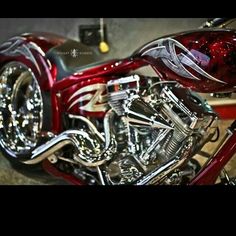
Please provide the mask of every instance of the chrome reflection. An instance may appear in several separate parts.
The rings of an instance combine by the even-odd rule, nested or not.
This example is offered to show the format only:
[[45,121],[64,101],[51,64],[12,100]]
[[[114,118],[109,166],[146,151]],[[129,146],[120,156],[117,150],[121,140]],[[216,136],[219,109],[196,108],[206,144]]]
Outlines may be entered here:
[[20,154],[24,155],[26,154],[37,145],[38,135],[42,128],[43,114],[43,104],[42,95],[37,80],[31,70],[23,64],[18,62],[12,62],[5,65],[0,72],[0,134],[1,138],[0,144],[8,153],[14,156]]

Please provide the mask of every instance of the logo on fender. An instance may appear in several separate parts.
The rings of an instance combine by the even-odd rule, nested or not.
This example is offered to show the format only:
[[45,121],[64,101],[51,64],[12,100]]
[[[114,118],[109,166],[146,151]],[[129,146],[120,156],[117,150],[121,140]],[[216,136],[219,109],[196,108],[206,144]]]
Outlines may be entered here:
[[106,90],[106,84],[100,83],[96,84],[94,84],[86,86],[81,88],[77,91],[69,98],[68,102],[70,102],[73,98],[77,97],[78,98],[74,100],[69,107],[70,110],[74,105],[79,104],[86,102],[87,102],[85,105],[79,106],[79,109],[84,111],[91,112],[103,112],[107,111],[108,107],[107,98],[107,94],[103,94]]

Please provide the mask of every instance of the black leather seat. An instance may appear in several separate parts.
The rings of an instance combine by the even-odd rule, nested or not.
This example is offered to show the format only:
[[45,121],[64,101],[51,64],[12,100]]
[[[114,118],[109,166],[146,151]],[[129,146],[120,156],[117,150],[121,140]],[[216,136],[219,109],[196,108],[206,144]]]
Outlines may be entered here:
[[79,42],[72,40],[68,40],[63,43],[63,44],[58,46],[51,49],[47,52],[46,56],[50,61],[56,65],[58,70],[57,73],[57,80],[60,80],[69,75],[81,69],[81,68],[85,69],[87,64],[91,66],[91,63],[97,62],[99,59],[98,55],[89,47]]

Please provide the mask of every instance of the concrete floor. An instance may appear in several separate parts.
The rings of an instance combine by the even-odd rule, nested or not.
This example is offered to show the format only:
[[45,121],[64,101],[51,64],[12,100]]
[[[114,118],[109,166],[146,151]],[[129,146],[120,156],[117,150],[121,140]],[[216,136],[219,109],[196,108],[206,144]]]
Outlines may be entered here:
[[42,172],[37,171],[36,173],[31,173],[20,170],[18,170],[12,167],[7,159],[0,153],[0,185],[64,185],[69,184],[63,180],[59,179],[48,174],[42,171]]
[[[122,58],[129,55],[143,44],[154,39],[167,34],[189,30],[196,29],[207,19],[203,18],[152,18],[142,19],[132,18],[128,19],[122,18],[109,18],[104,20],[107,25],[110,50],[108,54],[101,55],[101,58],[105,60],[111,58]],[[11,18],[0,18],[0,43],[4,42],[8,38],[24,32],[41,31],[51,32],[67,36],[78,40],[78,27],[82,24],[98,24],[100,19],[96,18],[46,18],[42,19],[38,18],[21,18],[17,19]],[[7,160],[0,155],[0,184],[8,184],[13,185],[26,184],[30,185],[31,184],[37,185],[42,184],[64,184],[64,182],[45,175],[40,175],[28,177],[12,168]],[[226,167],[226,168],[232,176],[236,175],[236,159],[234,158]],[[220,127],[223,131],[229,122],[223,122]],[[207,147],[210,153],[216,144],[212,144]],[[203,164],[205,162],[205,158],[197,157]]]

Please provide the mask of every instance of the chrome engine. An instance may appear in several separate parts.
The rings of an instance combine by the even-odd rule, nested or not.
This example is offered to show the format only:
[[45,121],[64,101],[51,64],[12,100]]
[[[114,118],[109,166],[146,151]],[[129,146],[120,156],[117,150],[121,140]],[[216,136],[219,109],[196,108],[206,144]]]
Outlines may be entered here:
[[111,122],[112,135],[116,141],[118,150],[114,157],[104,170],[106,179],[109,184],[135,184],[139,185],[148,184],[159,184],[163,182],[167,175],[183,165],[204,146],[205,143],[211,140],[215,133],[216,127],[217,116],[206,102],[195,93],[188,89],[182,87],[177,83],[157,81],[157,78],[142,78],[136,74],[131,76],[111,81],[108,84],[108,98],[109,104],[112,108],[109,114],[112,116]]
[[[78,121],[78,125],[72,124],[73,130],[68,130],[53,138],[43,145],[35,149],[30,160],[25,161],[26,164],[35,164],[46,158],[52,163],[59,166],[63,162],[63,171],[67,168],[70,173],[90,184],[106,184],[111,185],[132,184],[136,185],[153,184],[162,184],[171,183],[171,175],[175,174],[178,169],[182,173],[187,172],[181,170],[202,147],[214,137],[217,127],[217,116],[208,104],[200,96],[188,89],[182,87],[178,83],[169,81],[165,82],[161,81],[156,77],[145,77],[137,75],[132,75],[114,80],[108,82],[107,87],[108,102],[111,108],[106,114],[102,122],[89,120],[85,117],[68,114],[68,120]],[[68,149],[68,145],[74,147]]]

